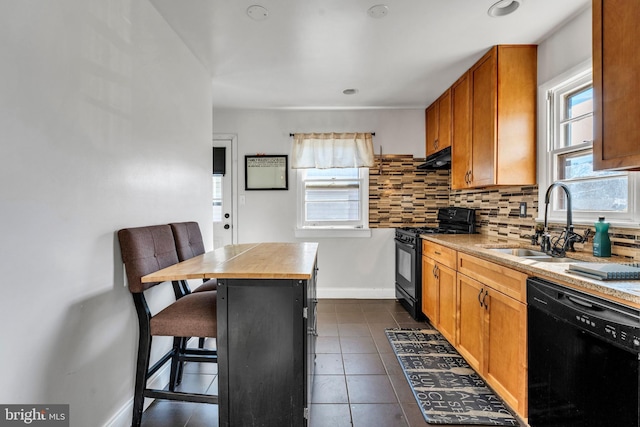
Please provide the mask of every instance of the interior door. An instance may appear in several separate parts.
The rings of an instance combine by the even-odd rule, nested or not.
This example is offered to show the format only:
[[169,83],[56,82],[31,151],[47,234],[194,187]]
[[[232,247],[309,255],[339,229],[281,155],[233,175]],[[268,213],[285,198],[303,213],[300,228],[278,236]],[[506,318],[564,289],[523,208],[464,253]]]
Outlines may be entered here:
[[213,210],[213,241],[214,249],[216,249],[233,243],[233,184],[232,139],[214,139],[213,147],[225,147],[224,173],[215,173],[212,175],[213,185],[212,204]]

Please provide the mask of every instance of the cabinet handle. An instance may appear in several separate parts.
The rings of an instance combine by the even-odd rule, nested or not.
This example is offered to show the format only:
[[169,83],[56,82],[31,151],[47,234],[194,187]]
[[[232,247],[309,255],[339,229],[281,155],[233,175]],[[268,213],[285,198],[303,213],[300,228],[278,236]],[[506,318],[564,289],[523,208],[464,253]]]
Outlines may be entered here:
[[436,272],[437,266],[434,265],[433,269],[432,270],[432,274],[435,278],[436,276]]
[[441,255],[441,252],[437,251],[434,251],[434,254],[439,255]]
[[482,287],[478,295],[478,300],[480,304],[481,308],[483,305],[483,299],[482,301],[481,297],[484,291],[484,287],[483,289]]
[[483,296],[481,305],[484,306],[485,310],[488,310],[488,305],[485,301],[486,298],[488,294],[488,291],[485,291]]

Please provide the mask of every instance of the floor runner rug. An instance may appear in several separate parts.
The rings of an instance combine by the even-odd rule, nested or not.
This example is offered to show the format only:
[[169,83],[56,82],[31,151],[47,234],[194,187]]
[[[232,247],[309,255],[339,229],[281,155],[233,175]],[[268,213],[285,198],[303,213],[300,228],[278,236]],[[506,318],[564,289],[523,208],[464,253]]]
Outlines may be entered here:
[[427,423],[434,424],[465,425],[520,426],[518,420],[514,417],[503,403],[446,339],[436,329],[387,329],[385,332],[402,368]]

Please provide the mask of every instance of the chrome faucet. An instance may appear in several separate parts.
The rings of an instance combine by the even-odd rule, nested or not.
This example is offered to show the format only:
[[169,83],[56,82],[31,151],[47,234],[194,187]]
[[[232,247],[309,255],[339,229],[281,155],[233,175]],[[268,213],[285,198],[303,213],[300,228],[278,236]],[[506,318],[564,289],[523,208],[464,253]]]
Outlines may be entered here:
[[[564,256],[567,250],[575,251],[574,242],[582,243],[586,241],[590,230],[586,231],[584,236],[579,235],[573,231],[571,194],[567,185],[560,182],[553,182],[548,188],[545,195],[545,210],[544,225],[541,243],[541,250],[552,255],[560,256]],[[566,215],[566,227],[562,234],[556,240],[554,244],[552,244],[548,228],[548,209],[550,201],[550,196],[552,191],[555,187],[559,187],[563,189],[566,195],[567,204]],[[562,246],[559,248],[555,246],[562,240]]]

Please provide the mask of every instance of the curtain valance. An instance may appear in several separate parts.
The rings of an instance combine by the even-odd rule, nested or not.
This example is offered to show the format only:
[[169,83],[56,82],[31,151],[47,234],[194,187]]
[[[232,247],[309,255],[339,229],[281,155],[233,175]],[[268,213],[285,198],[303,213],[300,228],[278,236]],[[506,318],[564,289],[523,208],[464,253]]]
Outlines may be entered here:
[[319,168],[317,169],[340,168],[369,167],[374,166],[374,153],[371,133],[297,133],[293,135],[292,169]]

